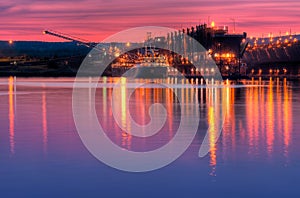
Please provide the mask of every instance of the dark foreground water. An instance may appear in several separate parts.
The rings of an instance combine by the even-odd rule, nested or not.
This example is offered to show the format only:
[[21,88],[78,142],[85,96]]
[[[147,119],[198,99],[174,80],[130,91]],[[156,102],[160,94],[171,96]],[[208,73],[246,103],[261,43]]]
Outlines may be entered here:
[[[166,167],[151,172],[139,173],[132,173],[120,171],[103,164],[90,154],[83,144],[76,130],[72,112],[72,83],[74,79],[68,78],[49,79],[45,78],[28,79],[1,78],[0,86],[0,197],[191,197],[300,197],[300,86],[296,83],[278,81],[258,82],[243,82],[248,86],[229,86],[222,88],[186,88],[178,86],[177,90],[181,95],[185,105],[195,104],[195,95],[198,96],[200,121],[198,132],[193,142],[181,157]],[[153,84],[147,88],[141,88],[135,91],[130,100],[130,115],[140,124],[147,124],[150,120],[148,110],[149,105],[155,102],[163,103],[168,115],[165,125],[158,134],[148,139],[139,139],[125,132],[114,120],[110,103],[112,92],[109,84],[117,79],[101,79],[105,84],[99,84],[96,94],[96,109],[99,121],[109,138],[116,144],[125,149],[139,152],[157,149],[172,139],[178,127],[180,118],[180,107],[178,101],[170,90],[157,87]],[[218,118],[210,102],[222,95],[222,107],[226,114],[222,134],[217,141]],[[212,125],[209,131],[209,152],[203,159],[197,156],[208,125]],[[130,128],[126,108],[122,102],[127,88],[121,88],[120,96],[122,123],[124,128]],[[122,85],[135,83],[121,80]],[[168,83],[175,83],[171,78]]]

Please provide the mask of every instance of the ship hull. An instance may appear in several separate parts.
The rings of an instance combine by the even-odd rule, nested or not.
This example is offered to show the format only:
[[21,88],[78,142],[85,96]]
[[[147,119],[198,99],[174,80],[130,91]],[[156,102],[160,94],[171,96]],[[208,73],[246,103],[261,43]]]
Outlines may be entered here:
[[141,67],[136,67],[132,68],[124,74],[125,77],[136,78],[145,78],[149,79],[154,78],[163,78],[167,77],[167,73],[168,71],[167,67],[163,66],[143,66]]

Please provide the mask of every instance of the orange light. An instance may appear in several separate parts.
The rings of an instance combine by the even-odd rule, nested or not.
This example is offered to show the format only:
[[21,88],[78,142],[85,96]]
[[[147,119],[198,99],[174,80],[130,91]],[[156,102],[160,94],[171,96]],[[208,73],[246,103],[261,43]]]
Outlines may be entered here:
[[212,27],[214,28],[215,27],[215,23],[216,22],[212,21],[211,26]]
[[11,40],[8,41],[9,44],[13,44],[13,41]]
[[289,42],[288,39],[285,39],[284,42],[287,43]]

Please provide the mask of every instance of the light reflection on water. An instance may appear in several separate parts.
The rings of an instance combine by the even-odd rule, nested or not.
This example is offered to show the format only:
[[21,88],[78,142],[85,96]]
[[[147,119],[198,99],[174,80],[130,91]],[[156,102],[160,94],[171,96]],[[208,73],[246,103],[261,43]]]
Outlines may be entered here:
[[43,145],[44,145],[43,147],[44,153],[47,153],[48,134],[47,117],[47,105],[46,92],[43,92],[42,95],[42,118],[43,122],[42,120],[43,130]]
[[9,103],[9,132],[10,146],[10,150],[11,154],[14,154],[15,150],[15,142],[14,138],[15,134],[15,123],[14,125],[15,119],[15,111],[14,102],[15,104],[14,95],[14,79],[15,78],[11,77],[7,80],[9,80],[8,86],[9,85],[8,89]]
[[[197,88],[193,89],[181,87],[173,89],[177,94],[181,94],[183,102],[187,104],[193,104],[197,94],[200,106],[199,110],[202,114],[201,126],[197,137],[191,147],[196,149],[188,150],[180,160],[187,163],[194,162],[193,169],[196,169],[199,164],[203,167],[204,162],[209,169],[206,174],[213,178],[225,177],[226,167],[236,163],[244,161],[259,164],[269,161],[272,165],[283,164],[288,167],[299,154],[299,148],[296,144],[300,137],[296,132],[300,130],[294,126],[296,118],[299,114],[300,103],[295,103],[295,96],[300,92],[290,82],[274,80],[268,81],[245,81],[244,83],[249,85],[265,85],[234,88],[230,86],[222,88]],[[39,152],[48,160],[57,161],[56,157],[60,151],[67,156],[87,155],[86,151],[76,152],[83,148],[76,133],[72,117],[71,100],[73,79],[20,79],[11,78],[1,79],[0,92],[1,102],[0,106],[3,111],[0,118],[1,127],[1,142],[0,146],[1,156],[8,154],[11,158],[15,158],[19,163],[23,163],[21,156],[26,156],[28,151],[36,155],[30,156],[42,166],[42,161]],[[100,85],[96,93],[96,107],[99,119],[108,136],[117,144],[125,149],[137,151],[142,151],[154,149],[163,145],[172,138],[178,127],[181,108],[188,112],[190,108],[180,107],[177,99],[172,90],[154,87],[142,88],[137,89],[132,96],[129,110],[136,122],[143,125],[149,123],[148,107],[154,103],[163,103],[166,109],[168,117],[165,125],[160,133],[148,139],[137,138],[127,133],[114,122],[110,100],[112,96],[112,87],[102,86]],[[127,79],[121,79],[121,91],[119,96],[121,104],[122,127],[129,131],[131,130],[128,120],[125,100],[127,92],[126,87]],[[198,150],[206,132],[205,127],[209,127],[209,155],[202,160],[197,157]],[[221,107],[227,112],[221,137],[217,142],[217,132],[219,125]],[[114,83],[117,79],[109,78],[102,78],[102,83]],[[27,82],[39,82],[42,86],[29,86]],[[177,79],[168,79],[167,82],[176,84]],[[218,101],[222,101],[221,106],[214,106]],[[178,80],[183,85],[188,82]],[[180,168],[180,163],[172,166]],[[61,89],[57,84],[64,84]],[[198,173],[200,178],[204,173]],[[0,157],[2,162],[6,158]],[[9,175],[3,176],[8,179]],[[53,148],[57,146],[60,150]],[[27,144],[31,144],[29,149]],[[93,82],[89,79],[89,83]]]

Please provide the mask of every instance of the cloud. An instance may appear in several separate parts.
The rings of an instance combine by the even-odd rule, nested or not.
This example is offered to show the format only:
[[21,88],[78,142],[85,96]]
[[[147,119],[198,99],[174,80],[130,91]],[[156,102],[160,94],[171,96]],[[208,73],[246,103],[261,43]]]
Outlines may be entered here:
[[250,34],[261,34],[261,31],[285,31],[290,28],[300,32],[300,23],[299,19],[300,7],[300,2],[296,0],[281,1],[235,0],[224,1],[218,0],[205,1],[197,0],[178,1],[172,0],[154,0],[150,1],[130,0],[77,0],[73,1],[55,0],[28,0],[25,2],[21,0],[11,0],[7,2],[0,3],[0,14],[1,18],[0,35],[0,40],[9,39],[24,40],[46,39],[39,34],[41,30],[49,28],[77,36],[86,36],[87,39],[98,41],[112,34],[127,28],[138,26],[151,25],[158,25],[178,28],[185,27],[210,20],[215,20],[217,24],[233,26],[233,22],[230,18],[235,18],[237,28],[240,32],[246,31]]

